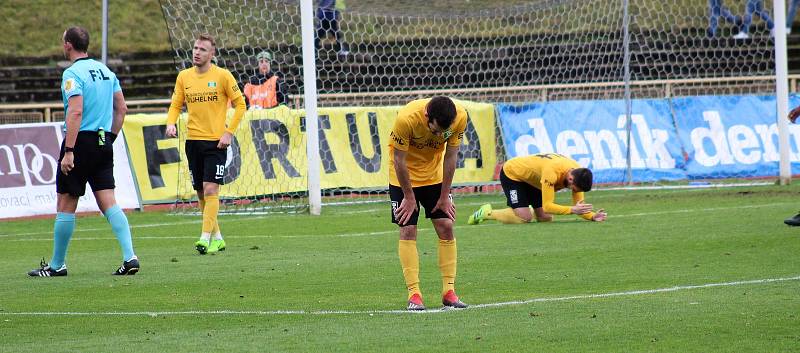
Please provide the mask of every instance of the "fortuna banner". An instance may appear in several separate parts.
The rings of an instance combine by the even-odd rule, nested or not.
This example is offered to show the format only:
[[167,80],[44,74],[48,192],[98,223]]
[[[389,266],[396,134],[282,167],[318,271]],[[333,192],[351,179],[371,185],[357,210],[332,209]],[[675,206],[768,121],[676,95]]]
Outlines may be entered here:
[[[248,111],[237,129],[233,143],[229,148],[224,185],[219,192],[222,197],[240,197],[300,192],[307,190],[307,173],[305,115],[304,110],[294,110],[281,106],[273,109]],[[348,107],[319,109],[319,141],[321,164],[321,185],[323,189],[384,189],[388,187],[388,142],[389,134],[400,106],[386,107]],[[185,161],[184,146],[179,146],[178,138],[165,138],[166,114],[128,116],[123,127],[141,197],[144,203],[172,202],[178,197],[188,200],[194,196]],[[454,183],[492,181],[497,160],[494,105],[459,101],[468,110],[469,118],[459,155]],[[185,134],[185,113],[181,118],[179,131]]]

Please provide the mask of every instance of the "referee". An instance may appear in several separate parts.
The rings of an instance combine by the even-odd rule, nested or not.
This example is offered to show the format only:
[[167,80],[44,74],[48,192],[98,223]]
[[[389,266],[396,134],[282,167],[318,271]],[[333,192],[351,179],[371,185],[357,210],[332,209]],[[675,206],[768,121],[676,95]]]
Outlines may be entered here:
[[27,273],[33,277],[67,276],[67,267],[65,263],[67,248],[75,226],[75,213],[79,198],[84,195],[87,181],[91,187],[99,207],[110,224],[122,250],[123,263],[112,275],[132,275],[139,271],[140,265],[137,257],[134,253],[127,217],[116,203],[114,191],[115,185],[113,173],[113,144],[122,126],[127,109],[119,81],[113,72],[103,64],[88,57],[89,35],[86,29],[79,27],[71,27],[65,31],[62,38],[64,55],[73,63],[63,74],[61,89],[66,116],[65,123],[65,138],[62,143],[56,180],[57,200],[57,213],[54,226],[54,244],[53,255],[48,265],[42,260],[41,267]]

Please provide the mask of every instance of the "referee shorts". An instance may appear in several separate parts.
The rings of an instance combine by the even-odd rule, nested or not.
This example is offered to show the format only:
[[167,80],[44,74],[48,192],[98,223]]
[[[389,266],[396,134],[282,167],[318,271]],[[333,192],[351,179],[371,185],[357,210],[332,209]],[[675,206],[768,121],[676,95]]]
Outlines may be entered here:
[[113,144],[117,136],[110,132],[104,132],[104,140],[101,145],[100,137],[97,131],[79,131],[74,148],[74,168],[67,174],[63,174],[60,167],[60,163],[64,156],[65,152],[64,142],[62,141],[56,177],[56,189],[58,194],[68,194],[78,197],[85,195],[85,188],[88,181],[93,192],[115,188],[115,182],[113,172]]

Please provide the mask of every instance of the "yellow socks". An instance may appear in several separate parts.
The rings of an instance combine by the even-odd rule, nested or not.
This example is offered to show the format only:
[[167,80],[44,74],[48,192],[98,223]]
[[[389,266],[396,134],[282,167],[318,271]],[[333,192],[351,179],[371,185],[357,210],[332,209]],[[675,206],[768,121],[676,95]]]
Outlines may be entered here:
[[413,294],[421,294],[419,286],[419,258],[416,244],[416,240],[399,240],[398,252],[403,271],[403,275],[408,289],[408,298],[410,299]]
[[[210,233],[211,235],[220,234],[220,230],[218,222],[217,223],[216,218],[215,216],[214,229]],[[205,200],[201,199],[199,201],[199,210],[200,210],[202,214],[204,214]],[[217,199],[218,201],[218,196]]]
[[204,197],[203,208],[203,221],[202,232],[210,234],[214,231],[217,224],[217,217],[219,209],[219,199],[217,195],[207,195]]
[[442,240],[440,239],[438,243],[438,262],[442,277],[442,283],[443,287],[442,291],[442,295],[446,294],[449,290],[454,290],[454,284],[456,275],[457,259],[457,251],[456,240]]
[[527,223],[525,220],[517,216],[512,208],[507,208],[499,210],[494,210],[485,218],[493,219],[505,224],[518,224]]

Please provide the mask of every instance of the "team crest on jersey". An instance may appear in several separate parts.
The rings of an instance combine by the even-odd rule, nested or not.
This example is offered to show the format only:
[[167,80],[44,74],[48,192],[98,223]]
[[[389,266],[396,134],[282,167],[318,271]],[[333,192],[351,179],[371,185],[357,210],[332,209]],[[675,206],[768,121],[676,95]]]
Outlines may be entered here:
[[443,131],[443,137],[444,139],[448,139],[451,135],[452,137],[453,131],[450,129],[446,129],[448,130]]
[[215,81],[209,81],[208,83],[208,87],[215,88],[216,88],[217,84]]

